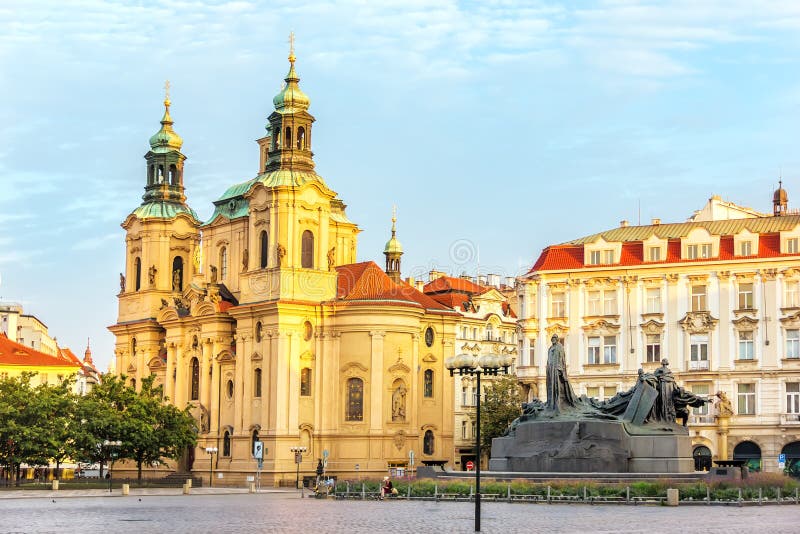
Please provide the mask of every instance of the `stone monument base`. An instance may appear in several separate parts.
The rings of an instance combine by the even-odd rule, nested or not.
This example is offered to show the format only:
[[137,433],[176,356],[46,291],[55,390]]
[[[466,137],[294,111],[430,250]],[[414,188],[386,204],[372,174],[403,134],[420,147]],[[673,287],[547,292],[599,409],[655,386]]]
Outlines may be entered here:
[[592,419],[571,420],[531,420],[519,422],[512,435],[492,439],[492,456],[489,463],[489,471],[521,472],[608,473],[694,473],[694,464],[688,432],[684,427],[671,424],[661,424],[636,426],[626,422]]

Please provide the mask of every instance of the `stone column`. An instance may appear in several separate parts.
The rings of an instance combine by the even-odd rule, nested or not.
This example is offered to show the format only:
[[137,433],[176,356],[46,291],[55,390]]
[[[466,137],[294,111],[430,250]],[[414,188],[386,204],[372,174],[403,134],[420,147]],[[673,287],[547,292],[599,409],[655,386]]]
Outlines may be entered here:
[[212,347],[211,370],[210,403],[209,407],[210,425],[210,434],[216,437],[219,433],[219,417],[221,408],[220,404],[221,372],[221,367],[219,363],[212,355],[218,353],[220,349],[221,339],[214,339]]
[[718,456],[718,460],[726,460],[730,459],[728,453],[729,416],[717,416],[717,426],[718,444],[717,442]]
[[186,404],[188,396],[187,393],[187,380],[189,373],[187,366],[186,348],[182,349],[179,346],[176,350],[175,367],[176,365],[175,398],[175,405],[182,409]]
[[236,356],[234,382],[234,435],[239,435],[243,432],[242,425],[243,404],[241,401],[243,388],[244,348],[244,338],[240,336],[236,340]]
[[241,390],[237,394],[238,401],[242,406],[242,416],[241,429],[242,433],[249,433],[250,426],[252,425],[252,406],[253,392],[254,388],[250,345],[253,344],[248,340],[247,336],[241,336],[241,345],[243,353],[241,359],[237,358],[242,364],[243,369],[242,374],[242,385]]
[[165,395],[169,400],[175,404],[175,382],[173,378],[175,372],[176,356],[177,347],[176,347],[175,343],[169,343],[167,347],[167,358],[165,382],[164,386],[165,390]]
[[370,399],[370,433],[380,434],[383,430],[383,382],[382,378],[383,370],[383,343],[385,331],[370,331],[371,345],[370,384],[369,383]]
[[212,350],[212,340],[209,337],[202,342],[202,353],[200,371],[200,401],[207,410],[210,410],[210,402],[211,398],[210,385],[210,379],[209,372],[211,368]]

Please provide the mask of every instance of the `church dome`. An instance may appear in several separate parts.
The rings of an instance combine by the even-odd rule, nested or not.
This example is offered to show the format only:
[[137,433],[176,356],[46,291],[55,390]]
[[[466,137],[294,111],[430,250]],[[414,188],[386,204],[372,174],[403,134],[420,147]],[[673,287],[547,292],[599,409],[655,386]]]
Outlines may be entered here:
[[179,150],[182,146],[183,140],[172,128],[173,122],[169,113],[169,107],[171,102],[168,98],[164,100],[165,110],[164,114],[161,120],[161,129],[153,135],[149,141],[151,148],[153,152],[167,152],[173,150]]
[[290,69],[285,79],[286,84],[283,88],[273,99],[273,103],[277,111],[288,111],[307,110],[310,105],[310,100],[308,96],[300,90],[298,83],[300,80],[295,70],[294,63],[294,56],[290,56]]
[[403,250],[402,246],[398,239],[394,236],[392,236],[385,246],[384,252],[385,254],[392,253],[402,254]]
[[780,186],[774,193],[773,198],[773,203],[782,204],[788,203],[788,195],[785,189]]

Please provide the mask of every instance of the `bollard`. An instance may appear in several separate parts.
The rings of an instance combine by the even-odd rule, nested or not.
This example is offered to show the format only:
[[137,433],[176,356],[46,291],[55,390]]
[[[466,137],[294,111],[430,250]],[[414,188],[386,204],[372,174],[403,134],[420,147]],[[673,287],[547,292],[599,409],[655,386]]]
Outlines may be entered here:
[[712,504],[711,503],[710,496],[710,489],[708,485],[706,486],[707,494],[706,498],[707,504],[708,505]]
[[52,481],[52,490],[54,491],[58,491],[59,489],[59,480],[55,479],[53,480]]
[[411,485],[410,481],[407,487],[407,497],[410,501],[411,497]]
[[255,482],[249,482],[248,485],[248,493],[256,493],[256,486]]
[[193,479],[189,478],[185,480],[185,483],[191,490],[192,486],[192,480]]
[[510,482],[507,486],[507,501],[510,502],[511,500],[511,489]]
[[800,488],[796,488],[795,491],[795,505],[800,504],[800,500],[797,498],[800,496],[798,490]]
[[630,487],[628,486],[626,486],[626,503],[629,503],[630,501]]
[[551,495],[551,488],[548,484],[547,489],[547,500],[548,504],[550,503]]
[[185,495],[189,495],[190,493],[191,487],[189,484],[185,483],[183,486],[183,494]]
[[742,490],[743,489],[739,488],[738,493],[738,504],[741,508],[742,504],[743,506]]
[[438,483],[435,483],[435,486],[434,497],[437,501],[438,499]]
[[759,488],[759,492],[758,503],[760,505],[762,505],[762,488]]
[[130,484],[126,483],[123,483],[122,486],[122,495],[125,496],[129,495],[130,491]]
[[679,506],[679,493],[678,489],[672,488],[667,489],[667,506]]
[[362,491],[361,489],[362,496],[362,500],[365,500],[366,497],[365,492],[365,484],[366,483],[362,482]]
[[782,499],[781,494],[781,489],[782,488],[778,487],[776,489],[776,500],[778,504],[781,504]]

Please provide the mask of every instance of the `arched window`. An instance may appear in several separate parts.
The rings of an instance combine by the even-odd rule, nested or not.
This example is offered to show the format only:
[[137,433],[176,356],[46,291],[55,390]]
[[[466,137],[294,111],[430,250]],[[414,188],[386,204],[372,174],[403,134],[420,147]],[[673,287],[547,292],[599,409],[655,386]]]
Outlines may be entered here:
[[154,182],[155,167],[151,164],[148,168],[148,185],[152,185]]
[[303,232],[301,240],[301,268],[314,268],[314,238],[313,234],[309,229]]
[[171,164],[169,167],[169,181],[170,185],[174,185],[172,186],[178,185],[178,172],[176,166],[177,165]]
[[787,444],[782,448],[781,453],[786,455],[786,464],[785,473],[796,478],[800,475],[800,441],[795,441]]
[[137,345],[137,341],[136,338],[132,338],[131,343],[131,356],[134,357],[136,356]]
[[135,280],[135,291],[139,291],[141,287],[141,260],[137,257],[134,262]]
[[434,435],[432,430],[427,430],[424,435],[423,444],[423,454],[428,455],[434,455]]
[[266,268],[268,264],[268,235],[267,231],[260,231],[260,268]]
[[307,367],[301,369],[300,394],[302,396],[311,396],[311,369]]
[[172,287],[173,291],[182,291],[183,287],[183,262],[182,257],[176,256],[173,261],[172,272]]
[[263,334],[263,327],[261,322],[260,321],[256,323],[255,334],[256,343],[257,342],[261,342]]
[[694,448],[693,454],[695,471],[709,471],[712,465],[712,454],[709,448],[702,445],[700,445]]
[[200,371],[199,367],[199,360],[194,356],[191,360],[191,367],[190,390],[190,400],[199,400],[199,375]]
[[285,128],[285,132],[284,145],[288,148],[292,148],[292,134],[290,126]]
[[297,138],[297,148],[300,149],[305,149],[305,131],[303,127],[299,127],[298,129]]
[[433,398],[433,370],[427,369],[424,373],[423,396],[426,398]]
[[157,180],[158,178],[158,183],[164,183],[164,166],[159,164],[158,169],[158,175]]
[[262,394],[262,371],[259,367],[254,370],[253,382],[254,380],[254,398],[260,398]]
[[222,456],[227,457],[231,457],[231,441],[230,432],[226,429],[223,436]]
[[130,387],[135,390],[136,388],[136,380],[135,378],[131,378],[130,383]]
[[363,421],[363,381],[359,378],[351,378],[347,380],[347,401],[345,419],[348,421]]
[[227,248],[223,246],[220,250],[219,256],[220,270],[220,279],[225,280],[227,276],[227,264],[228,266],[227,258],[228,254],[227,253]]
[[751,441],[743,441],[736,445],[733,452],[733,460],[747,460],[746,464],[750,471],[760,471],[761,467],[761,449],[757,444]]

